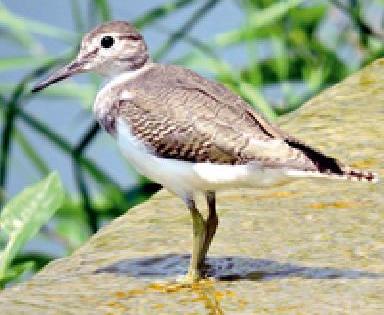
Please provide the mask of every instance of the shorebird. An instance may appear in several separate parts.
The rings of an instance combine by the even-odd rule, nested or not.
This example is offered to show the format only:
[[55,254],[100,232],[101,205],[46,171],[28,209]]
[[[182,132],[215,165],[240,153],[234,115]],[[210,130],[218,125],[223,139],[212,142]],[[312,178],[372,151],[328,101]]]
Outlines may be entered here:
[[[143,175],[161,184],[184,201],[192,216],[193,234],[193,246],[190,264],[185,280],[193,282],[201,278],[206,255],[218,225],[215,192],[222,189],[237,187],[261,187],[300,177],[319,177],[370,182],[375,182],[379,179],[375,173],[350,168],[304,143],[267,121],[241,98],[222,85],[209,80],[183,67],[155,63],[151,60],[143,37],[131,24],[123,21],[114,21],[99,26],[84,36],[79,53],[74,60],[34,87],[33,93],[77,73],[93,71],[111,79],[98,93],[94,105],[94,113],[101,125],[117,142],[128,161]],[[196,207],[195,198],[197,193],[204,193],[209,208],[206,219]]]

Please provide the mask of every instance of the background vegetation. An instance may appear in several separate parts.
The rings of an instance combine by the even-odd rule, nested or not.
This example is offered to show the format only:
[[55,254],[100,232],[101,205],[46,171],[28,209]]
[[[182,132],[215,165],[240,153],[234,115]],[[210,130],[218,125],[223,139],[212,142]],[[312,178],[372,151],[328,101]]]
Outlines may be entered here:
[[[188,43],[190,50],[182,56],[168,61],[190,67],[223,83],[247,100],[268,118],[273,119],[297,108],[307,99],[328,86],[338,82],[359,68],[384,54],[382,21],[384,2],[379,0],[322,0],[173,0],[154,7],[132,21],[140,29],[154,28],[166,34],[166,39],[152,55],[156,61],[165,60],[175,45],[180,42]],[[82,34],[98,23],[114,19],[108,0],[88,0],[85,11],[79,0],[71,0],[72,12],[76,33],[16,15],[0,2],[0,35],[9,44],[22,49],[26,53],[21,57],[7,56],[0,58],[0,74],[33,65],[34,70],[26,74],[16,85],[0,81],[0,203],[3,207],[9,197],[8,191],[9,169],[13,146],[17,145],[45,181],[36,185],[35,193],[25,192],[5,207],[0,222],[0,248],[5,248],[12,235],[23,234],[22,244],[41,228],[39,234],[60,244],[68,254],[83,242],[102,225],[148,197],[159,189],[158,185],[141,178],[135,186],[128,189],[120,185],[85,152],[91,143],[100,133],[100,127],[93,122],[74,144],[48,125],[46,121],[27,112],[23,107],[33,98],[63,98],[77,99],[89,110],[101,80],[93,74],[83,83],[67,82],[55,86],[38,95],[31,95],[30,90],[32,83],[42,78],[56,66],[69,60],[76,52]],[[45,158],[29,140],[24,129],[18,127],[17,121],[21,121],[32,131],[57,148],[71,162],[78,194],[67,193],[62,201],[61,185],[56,174],[49,175],[51,171]],[[205,15],[215,8],[221,1],[232,1],[243,12],[244,20],[235,29],[218,34],[213,38],[195,38],[190,32]],[[20,251],[10,264],[20,246],[19,242],[13,254],[1,263],[3,283],[17,279],[21,275],[31,274],[59,255],[51,254],[43,248],[38,252]],[[53,58],[42,48],[41,37],[53,38],[68,45],[72,50],[59,58]],[[180,10],[188,10],[189,16],[176,30],[168,31],[158,25],[166,18],[170,18]],[[223,52],[230,51],[235,47],[242,47],[246,53],[241,67],[223,57]],[[22,230],[15,222],[30,223],[30,229]],[[33,215],[37,210],[48,215],[37,220]],[[93,194],[90,185],[96,186],[98,192]],[[53,218],[46,222],[56,209],[59,208]],[[42,188],[46,189],[44,194],[37,194]],[[231,11],[223,18],[231,18]]]

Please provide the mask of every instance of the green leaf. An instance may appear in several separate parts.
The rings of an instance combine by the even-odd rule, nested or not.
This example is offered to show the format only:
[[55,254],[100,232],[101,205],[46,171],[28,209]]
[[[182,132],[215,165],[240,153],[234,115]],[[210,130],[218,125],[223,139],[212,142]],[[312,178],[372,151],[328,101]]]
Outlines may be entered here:
[[24,70],[24,69],[28,69],[35,68],[37,64],[38,65],[41,65],[51,59],[47,56],[41,55],[43,56],[29,56],[9,57],[1,58],[0,61],[0,71],[15,70],[20,68]]
[[82,208],[79,207],[79,212],[82,212],[77,215],[69,216],[59,216],[58,220],[57,220],[55,228],[56,232],[61,238],[66,240],[67,244],[67,248],[71,251],[77,248],[85,242],[89,238],[90,234],[90,230],[85,217],[83,213]]
[[82,104],[85,108],[89,109],[92,107],[95,97],[97,93],[97,88],[96,84],[90,84],[84,83],[80,84],[73,82],[64,82],[58,85],[54,85],[42,91],[39,96],[51,97],[70,98],[78,99]]
[[164,18],[171,13],[175,12],[177,10],[182,8],[187,5],[194,2],[194,0],[176,0],[178,1],[171,2],[167,2],[146,12],[145,14],[137,18],[134,22],[135,26],[140,29],[144,27],[152,24],[156,21],[160,19]]
[[0,258],[0,280],[6,276],[8,267],[15,256],[25,243],[34,236],[56,211],[62,204],[64,200],[64,189],[57,172],[53,172],[47,178],[32,186],[27,188],[15,197],[4,207],[0,216],[0,227],[9,237],[8,242],[5,248],[1,253]]
[[43,49],[41,45],[36,41],[31,34],[35,33],[55,38],[69,43],[73,43],[73,41],[76,37],[74,33],[66,31],[51,25],[28,19],[24,17],[16,15],[12,13],[0,2],[0,25],[5,25],[12,34],[14,39],[22,45],[30,50],[34,53],[41,53]]
[[234,70],[223,60],[206,55],[199,51],[193,51],[189,53],[178,59],[174,60],[173,64],[174,63],[186,66],[190,68],[210,72],[216,75],[227,76],[233,77]]
[[327,11],[327,5],[325,4],[321,4],[317,6],[306,7],[294,8],[290,11],[290,17],[292,21],[296,24],[298,24],[303,27],[307,26],[311,26],[312,24],[316,24],[323,18]]
[[247,25],[243,27],[236,30],[221,34],[215,39],[217,43],[222,46],[226,46],[238,43],[247,40],[253,39],[252,31],[272,25],[288,13],[289,10],[300,4],[304,0],[291,0],[285,1],[285,0],[274,4],[262,10],[257,11],[250,14],[249,18]]
[[111,18],[111,14],[109,6],[107,1],[105,0],[94,0],[94,3],[101,17],[102,21],[109,21]]
[[[54,98],[66,98],[75,99],[79,100],[86,109],[90,109],[93,104],[95,97],[97,93],[97,83],[92,84],[84,83],[79,84],[71,81],[66,81],[68,82],[63,82],[57,85],[53,85],[46,89],[42,91],[37,95],[34,95],[34,97],[45,98],[43,97]],[[14,85],[10,84],[0,84],[0,93],[6,93],[10,91]]]
[[275,37],[273,37],[272,41],[272,45],[274,52],[275,57],[273,60],[274,65],[274,69],[279,79],[279,81],[283,81],[287,79],[289,72],[289,65],[287,49],[286,44],[283,38]]
[[0,288],[4,287],[5,284],[15,279],[28,272],[34,271],[35,267],[35,262],[33,261],[28,261],[26,262],[19,263],[14,265],[9,268],[8,269],[5,274],[1,279],[0,277]]

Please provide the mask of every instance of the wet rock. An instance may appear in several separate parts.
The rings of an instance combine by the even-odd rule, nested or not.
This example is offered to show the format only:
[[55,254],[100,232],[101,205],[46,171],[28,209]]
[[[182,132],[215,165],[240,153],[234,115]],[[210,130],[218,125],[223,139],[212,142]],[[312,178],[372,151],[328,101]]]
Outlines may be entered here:
[[[334,181],[301,179],[282,186],[259,190],[251,189],[235,190],[219,193],[218,200],[220,224],[210,252],[206,272],[210,278],[192,286],[176,284],[173,279],[186,272],[191,244],[191,224],[189,214],[180,201],[163,190],[147,202],[133,209],[104,228],[70,257],[54,261],[32,279],[27,282],[5,290],[0,294],[0,314],[272,314],[382,314],[384,309],[384,191],[382,183],[375,185]],[[314,98],[298,111],[281,120],[283,128],[310,144],[356,167],[376,170],[384,177],[384,60],[378,60],[367,68]]]

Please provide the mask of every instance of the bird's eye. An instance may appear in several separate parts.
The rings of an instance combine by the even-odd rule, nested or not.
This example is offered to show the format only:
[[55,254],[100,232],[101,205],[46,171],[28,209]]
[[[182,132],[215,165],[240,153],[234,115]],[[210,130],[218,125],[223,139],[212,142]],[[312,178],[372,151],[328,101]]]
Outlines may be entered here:
[[101,42],[101,46],[104,48],[109,48],[113,46],[114,42],[114,38],[110,36],[104,36],[103,38],[102,36]]

